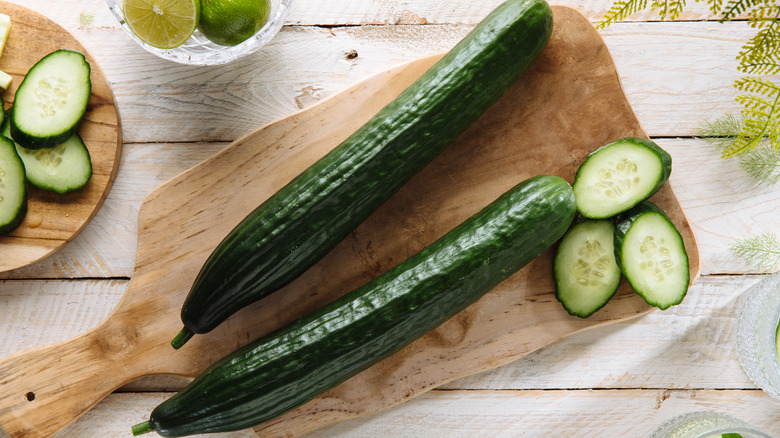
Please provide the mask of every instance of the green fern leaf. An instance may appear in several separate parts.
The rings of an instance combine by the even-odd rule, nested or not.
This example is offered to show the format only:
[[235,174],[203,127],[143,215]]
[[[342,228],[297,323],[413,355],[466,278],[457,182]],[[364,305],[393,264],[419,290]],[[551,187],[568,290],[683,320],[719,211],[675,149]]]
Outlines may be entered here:
[[740,115],[727,114],[714,121],[705,121],[699,128],[699,136],[704,138],[716,148],[719,152],[723,152],[733,143],[735,138],[743,128],[744,122],[744,117]]
[[780,20],[780,8],[776,12],[778,16],[765,20],[750,20],[751,25],[761,28],[749,41],[744,44],[737,57],[739,62],[738,69],[749,74],[773,74],[780,71]]
[[659,10],[659,15],[662,20],[668,18],[672,20],[677,19],[685,6],[685,0],[653,0],[651,4],[651,8]]
[[722,0],[709,0],[708,2],[710,6],[709,8],[713,15],[718,15],[720,14],[722,10],[723,4]]
[[647,7],[647,0],[617,0],[611,7],[597,24],[595,29],[603,29],[617,22],[625,19],[629,16]]
[[740,95],[735,99],[744,107],[741,113],[743,120],[741,128],[734,141],[723,150],[722,157],[728,158],[755,150],[763,141],[767,140],[772,148],[780,149],[780,124],[778,118],[780,111],[778,107],[780,100],[780,87],[768,80],[758,77],[747,77],[735,81],[735,87],[740,90],[749,94]]
[[741,14],[754,8],[767,0],[730,0],[722,10],[723,11],[719,21],[721,22],[729,21],[736,18]]
[[733,243],[730,248],[736,255],[744,259],[750,265],[760,271],[765,272],[777,269],[780,264],[780,243],[774,234],[766,233],[744,239],[739,240]]
[[766,147],[761,147],[747,154],[740,159],[740,167],[759,184],[770,187],[780,183],[780,151]]

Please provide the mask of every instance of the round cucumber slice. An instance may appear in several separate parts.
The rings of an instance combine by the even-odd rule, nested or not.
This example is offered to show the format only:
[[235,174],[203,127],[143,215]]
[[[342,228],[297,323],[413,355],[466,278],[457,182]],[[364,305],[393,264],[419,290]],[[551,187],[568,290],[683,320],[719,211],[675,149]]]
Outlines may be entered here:
[[690,280],[688,258],[681,235],[660,208],[648,201],[638,205],[617,220],[615,236],[616,250],[618,261],[624,275],[636,293],[643,297],[647,303],[663,310],[681,303],[687,292]]
[[52,147],[66,140],[75,130],[86,110],[91,91],[90,67],[83,54],[72,50],[58,50],[45,56],[30,69],[16,92],[12,112],[11,136],[15,142],[26,148],[39,148]]
[[564,235],[557,248],[553,266],[556,291],[556,297],[570,314],[583,318],[588,317],[604,306],[617,290],[622,277],[621,271],[615,259],[613,242],[614,224],[607,220],[586,220],[576,224]]
[[625,211],[649,197],[662,187],[668,179],[671,172],[671,156],[651,141],[639,138],[628,137],[606,145],[591,153],[578,170],[573,185],[578,209],[583,216],[594,219],[608,218]]
[[78,134],[74,133],[69,139],[52,148],[36,149],[28,149],[17,145],[17,151],[25,165],[27,176],[27,180],[36,187],[62,194],[79,189],[85,186],[91,178],[92,174],[91,159],[87,148]]
[[[17,153],[23,161],[26,171],[26,179],[33,185],[38,188],[62,194],[79,189],[85,186],[92,177],[92,166],[89,151],[78,133],[74,133],[65,141],[51,148],[29,149],[15,143]],[[3,124],[2,133],[4,137],[10,138],[10,120]]]

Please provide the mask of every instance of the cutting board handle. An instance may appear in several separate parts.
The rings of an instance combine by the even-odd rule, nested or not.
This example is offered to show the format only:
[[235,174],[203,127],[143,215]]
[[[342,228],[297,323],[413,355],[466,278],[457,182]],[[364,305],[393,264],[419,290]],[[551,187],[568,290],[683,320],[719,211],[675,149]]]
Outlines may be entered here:
[[[0,425],[11,438],[33,438],[48,437],[75,420],[115,389],[139,375],[139,369],[144,363],[136,358],[144,355],[138,337],[130,325],[119,325],[108,320],[95,329],[66,341],[17,353],[0,361]],[[128,360],[129,356],[137,356],[134,360]]]

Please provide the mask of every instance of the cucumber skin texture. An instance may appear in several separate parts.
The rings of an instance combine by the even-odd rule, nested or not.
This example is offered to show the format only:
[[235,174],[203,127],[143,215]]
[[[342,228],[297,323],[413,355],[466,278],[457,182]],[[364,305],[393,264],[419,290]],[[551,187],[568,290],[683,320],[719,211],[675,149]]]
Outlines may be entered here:
[[[575,184],[579,176],[580,172],[586,161],[601,150],[618,143],[627,141],[636,144],[641,145],[651,150],[661,159],[662,165],[662,174],[652,191],[643,199],[638,200],[637,204],[647,199],[660,190],[670,177],[672,168],[672,159],[670,154],[653,142],[644,138],[634,137],[625,137],[600,147],[589,154],[577,171],[575,175]],[[611,216],[586,216],[590,219],[607,219]],[[634,206],[628,208],[628,210]]]
[[547,43],[552,29],[552,13],[545,0],[509,0],[498,7],[432,68],[350,137],[263,203],[234,228],[212,253],[200,271],[182,308],[181,317],[186,329],[196,333],[206,333],[243,307],[264,297],[292,281],[326,254],[402,186],[450,144],[508,89],[533,63]]
[[[0,235],[4,235],[10,233],[21,225],[26,215],[28,207],[28,193],[26,185],[23,179],[22,187],[23,185],[23,196],[19,211],[13,221],[4,225],[0,225]],[[4,143],[0,147],[10,147],[17,160],[23,174],[25,173],[23,162],[16,152],[15,146],[12,140],[3,137],[0,142]]]
[[[63,142],[76,130],[81,119],[86,111],[86,104],[84,109],[75,124],[68,130],[57,135],[46,137],[39,137],[30,135],[19,129],[15,123],[11,123],[11,136],[14,141],[25,148],[36,149],[52,147]],[[82,53],[74,50],[66,49],[61,49],[50,53],[39,60],[30,70],[31,71],[37,66],[45,62],[49,57],[56,56],[61,53],[80,55],[87,70],[87,96],[91,95],[91,82],[90,77],[91,71],[91,67]],[[16,92],[17,94],[24,88],[26,75]],[[11,110],[11,115],[14,119],[16,105]]]
[[244,429],[271,419],[312,399],[407,345],[464,309],[547,249],[565,233],[576,214],[574,194],[567,182],[556,176],[543,175],[522,182],[432,244],[382,275],[307,316],[231,354],[213,365],[181,392],[159,406],[151,413],[150,425],[162,436],[177,436]]
[[[665,306],[658,305],[648,298],[644,292],[636,288],[629,277],[625,275],[625,269],[623,268],[622,247],[627,233],[634,221],[644,214],[649,213],[657,213],[669,220],[665,213],[660,207],[649,201],[643,201],[628,211],[618,215],[613,220],[615,223],[615,230],[614,239],[616,260],[629,284],[631,285],[633,290],[638,294],[649,304],[662,310],[681,303],[687,293],[682,294],[678,301]],[[688,276],[688,284],[690,281],[688,260],[686,251],[686,259],[685,271]],[[672,225],[679,236],[679,231]],[[685,251],[684,245],[682,250]]]

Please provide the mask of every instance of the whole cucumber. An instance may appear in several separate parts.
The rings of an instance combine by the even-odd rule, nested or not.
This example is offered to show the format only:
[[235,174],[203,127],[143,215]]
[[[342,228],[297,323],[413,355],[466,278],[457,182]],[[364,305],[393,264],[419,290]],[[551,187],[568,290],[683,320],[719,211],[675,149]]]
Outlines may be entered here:
[[509,88],[535,60],[548,42],[552,27],[552,10],[544,0],[508,0],[493,11],[450,51],[408,88],[351,136],[260,205],[227,235],[210,256],[197,276],[181,310],[181,318],[185,326],[172,342],[173,348],[179,348],[196,333],[209,332],[235,312],[288,284],[325,255],[393,194],[448,146]]
[[153,431],[165,436],[179,436],[244,429],[259,424],[305,403],[397,351],[444,322],[474,302],[528,263],[559,239],[572,223],[576,211],[574,194],[568,183],[560,177],[546,175],[529,179],[511,189],[485,208],[415,255],[378,277],[327,305],[281,329],[242,348],[214,364],[179,393],[154,409],[148,421],[132,427],[135,435]]

